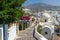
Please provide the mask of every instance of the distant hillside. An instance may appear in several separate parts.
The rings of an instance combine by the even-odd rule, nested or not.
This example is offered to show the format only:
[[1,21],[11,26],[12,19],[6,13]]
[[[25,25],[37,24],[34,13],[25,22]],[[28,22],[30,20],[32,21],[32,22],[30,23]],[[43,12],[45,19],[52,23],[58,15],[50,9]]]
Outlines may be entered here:
[[28,8],[32,10],[33,11],[37,11],[38,8],[38,11],[45,10],[60,10],[60,6],[55,6],[43,3],[36,3],[34,4],[29,5],[25,8]]

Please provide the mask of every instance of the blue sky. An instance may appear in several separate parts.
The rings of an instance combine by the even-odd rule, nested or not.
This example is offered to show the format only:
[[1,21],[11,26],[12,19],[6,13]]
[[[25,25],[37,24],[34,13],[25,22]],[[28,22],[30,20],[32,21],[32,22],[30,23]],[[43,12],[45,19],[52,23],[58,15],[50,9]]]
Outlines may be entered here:
[[26,2],[22,5],[27,6],[31,4],[38,3],[45,3],[53,5],[60,6],[60,0],[26,0],[28,1],[24,1]]

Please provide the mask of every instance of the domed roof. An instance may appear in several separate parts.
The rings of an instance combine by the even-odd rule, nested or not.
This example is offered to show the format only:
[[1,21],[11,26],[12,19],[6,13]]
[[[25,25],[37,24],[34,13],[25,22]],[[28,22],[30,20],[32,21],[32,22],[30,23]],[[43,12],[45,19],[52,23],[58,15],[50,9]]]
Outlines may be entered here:
[[48,18],[50,18],[50,15],[47,13],[43,13],[43,17],[44,16]]

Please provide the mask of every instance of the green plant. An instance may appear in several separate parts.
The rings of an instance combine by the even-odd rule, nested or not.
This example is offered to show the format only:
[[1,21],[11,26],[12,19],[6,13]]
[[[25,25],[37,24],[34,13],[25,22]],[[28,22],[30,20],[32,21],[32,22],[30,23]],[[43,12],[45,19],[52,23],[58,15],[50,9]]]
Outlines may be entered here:
[[21,7],[25,0],[0,0],[0,24],[4,23],[2,24],[9,23],[13,22],[19,19],[19,17],[23,15],[25,13],[22,11],[22,7]]
[[42,26],[40,25],[38,25],[37,30],[40,34],[42,30]]
[[26,27],[27,29],[27,23],[20,22],[22,23],[20,24],[19,25],[19,30],[25,30]]
[[32,22],[33,21],[36,19],[32,18]]

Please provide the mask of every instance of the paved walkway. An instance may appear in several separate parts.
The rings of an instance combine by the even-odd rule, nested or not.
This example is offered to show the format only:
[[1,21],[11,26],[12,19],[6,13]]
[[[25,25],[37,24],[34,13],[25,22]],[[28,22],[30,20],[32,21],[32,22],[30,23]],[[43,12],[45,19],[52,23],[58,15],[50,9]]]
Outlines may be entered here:
[[26,30],[20,31],[20,32],[18,36],[17,35],[16,40],[37,40],[33,37],[34,27],[35,24],[33,23],[30,27],[25,29]]
[[53,34],[53,36],[52,40],[60,40],[60,36],[58,36],[55,34]]

